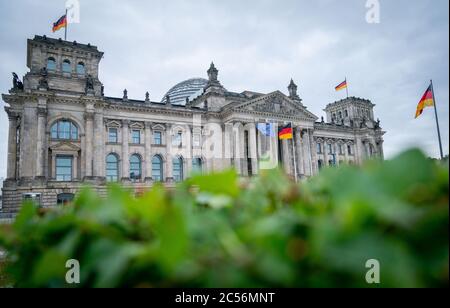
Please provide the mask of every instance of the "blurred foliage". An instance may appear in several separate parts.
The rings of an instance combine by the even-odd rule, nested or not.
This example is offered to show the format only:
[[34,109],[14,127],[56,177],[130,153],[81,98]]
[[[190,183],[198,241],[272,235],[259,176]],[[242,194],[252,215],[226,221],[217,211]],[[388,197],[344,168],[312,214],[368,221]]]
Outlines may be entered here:
[[365,282],[367,259],[378,259],[381,265],[381,287],[449,287],[449,241],[448,166],[428,160],[420,151],[411,150],[388,162],[369,162],[362,168],[348,166],[326,169],[318,176],[297,186],[278,171],[263,172],[260,176],[249,181],[240,181],[234,171],[191,178],[172,190],[157,186],[137,199],[131,193],[117,186],[110,187],[107,199],[101,199],[89,189],[83,190],[72,206],[43,213],[31,204],[24,205],[14,224],[2,229],[0,243],[8,252],[8,272],[17,287],[71,287],[65,283],[65,260],[78,259],[81,266],[81,287],[373,287]]

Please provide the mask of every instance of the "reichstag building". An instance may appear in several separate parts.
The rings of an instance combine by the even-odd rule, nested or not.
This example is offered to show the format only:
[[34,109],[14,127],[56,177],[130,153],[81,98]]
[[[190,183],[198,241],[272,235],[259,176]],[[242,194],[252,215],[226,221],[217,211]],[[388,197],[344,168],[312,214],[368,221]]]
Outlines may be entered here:
[[[119,182],[140,192],[161,181],[170,188],[195,173],[203,173],[233,168],[243,177],[257,176],[267,160],[275,162],[291,177],[299,181],[315,175],[322,167],[346,164],[361,164],[365,159],[378,158],[383,159],[383,131],[374,115],[374,104],[369,100],[351,97],[330,104],[325,108],[326,116],[320,118],[309,111],[297,92],[297,87],[293,81],[289,82],[287,95],[281,91],[264,94],[251,91],[237,93],[226,89],[219,80],[217,68],[212,63],[207,72],[207,78],[193,78],[177,84],[159,101],[153,101],[147,92],[142,100],[129,99],[125,89],[122,97],[107,97],[98,75],[103,52],[93,45],[54,39],[41,35],[27,41],[27,66],[29,70],[22,79],[13,73],[13,84],[9,93],[2,96],[9,119],[8,148],[7,177],[3,186],[3,212],[16,213],[24,199],[33,199],[45,208],[69,202],[85,184],[89,184],[101,194],[105,193],[108,182]],[[292,123],[293,139],[280,141],[275,134],[266,134],[258,128],[258,123],[269,123],[275,127]]]

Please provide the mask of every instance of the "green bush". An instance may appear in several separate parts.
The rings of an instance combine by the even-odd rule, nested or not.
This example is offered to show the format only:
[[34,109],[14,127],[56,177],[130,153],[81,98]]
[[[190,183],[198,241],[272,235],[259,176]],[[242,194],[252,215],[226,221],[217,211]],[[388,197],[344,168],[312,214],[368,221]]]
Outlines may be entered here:
[[448,165],[444,166],[426,159],[420,151],[408,151],[389,162],[370,162],[361,168],[352,167],[330,168],[307,182],[296,185],[277,171],[263,172],[260,176],[249,181],[240,181],[233,171],[212,175],[198,176],[181,183],[175,190],[169,191],[158,185],[139,198],[116,186],[110,188],[107,199],[102,199],[88,189],[82,192],[72,206],[43,213],[32,205],[25,205],[13,225],[2,229],[0,243],[8,252],[8,272],[17,287],[70,287],[65,281],[67,259],[78,259],[81,266],[81,287],[372,287],[366,283],[366,260],[377,259],[381,266],[381,282],[380,287],[446,287],[449,283],[449,246]]

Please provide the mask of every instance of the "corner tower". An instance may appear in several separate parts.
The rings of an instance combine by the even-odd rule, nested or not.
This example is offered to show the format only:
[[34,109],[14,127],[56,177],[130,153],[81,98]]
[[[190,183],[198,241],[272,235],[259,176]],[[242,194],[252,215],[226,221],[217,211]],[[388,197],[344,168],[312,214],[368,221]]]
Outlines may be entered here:
[[27,67],[31,70],[24,76],[24,89],[26,92],[39,89],[44,90],[52,89],[53,90],[92,95],[98,96],[102,96],[102,85],[99,79],[99,64],[104,54],[95,47],[89,44],[80,44],[75,41],[71,42],[49,38],[45,36],[35,36],[35,39],[28,39],[27,50]]

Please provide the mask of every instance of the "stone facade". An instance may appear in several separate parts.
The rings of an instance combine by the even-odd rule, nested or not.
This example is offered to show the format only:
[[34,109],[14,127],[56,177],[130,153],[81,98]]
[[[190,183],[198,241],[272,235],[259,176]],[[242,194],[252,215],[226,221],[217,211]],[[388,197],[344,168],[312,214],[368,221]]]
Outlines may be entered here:
[[[159,102],[151,101],[147,92],[143,101],[129,99],[126,89],[122,98],[105,97],[102,84],[98,77],[98,66],[104,54],[94,46],[36,36],[28,41],[27,65],[29,70],[21,82],[16,79],[10,93],[2,95],[9,120],[7,177],[3,186],[3,211],[15,213],[24,199],[35,199],[44,207],[61,204],[73,197],[83,185],[88,184],[104,195],[108,181],[118,181],[141,192],[160,180],[170,187],[177,182],[190,176],[193,171],[210,172],[234,167],[242,177],[257,176],[261,167],[262,157],[268,153],[274,162],[280,162],[287,174],[299,180],[314,176],[324,165],[359,164],[369,158],[383,158],[383,132],[378,121],[374,120],[373,105],[370,101],[353,97],[328,105],[325,110],[327,118],[321,120],[307,109],[297,92],[297,86],[291,80],[288,96],[279,91],[264,94],[248,91],[237,93],[226,90],[218,80],[218,71],[212,63],[200,92],[189,84],[201,85],[202,79],[183,82],[182,87],[175,87]],[[279,141],[275,136],[268,137],[257,127],[256,123],[272,123],[275,128],[291,122],[294,132],[294,140]],[[175,100],[179,101],[184,90],[187,94],[184,104],[171,104]]]

